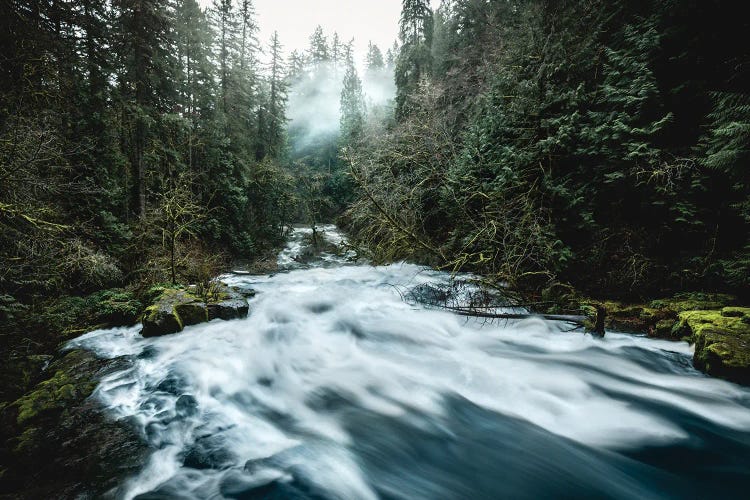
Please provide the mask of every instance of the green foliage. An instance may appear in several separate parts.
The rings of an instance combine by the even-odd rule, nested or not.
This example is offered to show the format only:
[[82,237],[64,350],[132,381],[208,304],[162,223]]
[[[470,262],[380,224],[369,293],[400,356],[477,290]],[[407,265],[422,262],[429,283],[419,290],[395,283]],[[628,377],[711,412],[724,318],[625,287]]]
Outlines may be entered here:
[[364,131],[365,117],[365,109],[364,98],[362,90],[362,83],[359,77],[352,57],[349,51],[340,102],[341,116],[341,123],[340,127],[341,135],[341,139],[344,144],[351,144],[360,139]]
[[[446,1],[434,15],[434,32],[420,34],[427,24],[411,23],[416,2],[404,2],[401,48],[396,70],[398,127],[370,139],[349,155],[359,194],[348,216],[354,236],[384,258],[411,258],[492,275],[506,283],[537,288],[554,279],[566,281],[597,295],[649,295],[689,287],[712,287],[746,293],[748,271],[747,228],[750,221],[747,168],[749,108],[747,50],[735,42],[748,23],[735,8],[718,9],[681,0],[659,3],[544,1],[487,2],[479,0]],[[714,34],[693,42],[691,33],[706,31],[710,25]],[[423,71],[434,57],[431,73]]]

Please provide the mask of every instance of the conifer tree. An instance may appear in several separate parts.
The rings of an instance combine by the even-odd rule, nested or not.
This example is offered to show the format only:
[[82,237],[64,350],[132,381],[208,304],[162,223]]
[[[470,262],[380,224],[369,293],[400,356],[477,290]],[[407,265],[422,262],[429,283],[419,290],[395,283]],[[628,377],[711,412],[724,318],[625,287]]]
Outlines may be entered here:
[[288,82],[283,59],[283,48],[279,39],[278,32],[273,33],[269,46],[270,64],[267,85],[268,92],[266,101],[260,112],[259,122],[263,128],[260,131],[260,143],[255,155],[259,160],[267,156],[278,157],[282,150],[284,139],[284,130],[286,121],[285,110],[287,99]]
[[340,101],[341,119],[340,127],[342,140],[344,144],[351,144],[360,138],[363,132],[365,116],[365,107],[361,81],[357,73],[353,57],[352,42],[347,45],[345,52],[346,70],[344,78]]
[[395,71],[395,78],[397,87],[396,106],[396,116],[402,119],[412,106],[411,98],[418,89],[422,79],[428,77],[431,66],[431,57],[430,50],[433,26],[432,19],[432,12],[428,0],[403,0],[399,28],[399,36],[401,43]]
[[308,52],[310,64],[311,64],[313,68],[317,68],[330,61],[331,57],[329,46],[322,27],[318,25],[310,38],[310,43]]
[[366,57],[366,68],[369,70],[376,71],[381,70],[385,68],[385,63],[383,55],[379,47],[371,42],[368,42],[368,51]]
[[147,201],[147,163],[146,154],[150,133],[149,129],[159,113],[170,110],[174,100],[174,70],[176,66],[171,49],[173,43],[166,2],[161,0],[118,0],[114,3],[119,13],[117,21],[120,63],[120,96],[124,99],[128,116],[133,128],[131,144],[129,148],[134,198],[133,211],[141,218],[145,217]]

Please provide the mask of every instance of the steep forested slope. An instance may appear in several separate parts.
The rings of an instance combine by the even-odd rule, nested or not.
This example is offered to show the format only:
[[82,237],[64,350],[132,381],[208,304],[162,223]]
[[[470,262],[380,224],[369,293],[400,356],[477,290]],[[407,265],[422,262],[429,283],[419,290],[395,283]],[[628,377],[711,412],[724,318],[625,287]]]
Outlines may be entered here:
[[612,295],[646,295],[687,288],[708,288],[747,293],[749,192],[747,162],[750,139],[750,52],[742,37],[749,27],[736,2],[503,1],[461,0],[446,2],[433,14],[425,1],[405,2],[401,25],[402,46],[396,70],[398,125],[349,150],[352,171],[362,191],[349,215],[354,232],[382,258],[415,257],[450,268],[479,271],[516,285],[535,288],[563,279],[591,292]]

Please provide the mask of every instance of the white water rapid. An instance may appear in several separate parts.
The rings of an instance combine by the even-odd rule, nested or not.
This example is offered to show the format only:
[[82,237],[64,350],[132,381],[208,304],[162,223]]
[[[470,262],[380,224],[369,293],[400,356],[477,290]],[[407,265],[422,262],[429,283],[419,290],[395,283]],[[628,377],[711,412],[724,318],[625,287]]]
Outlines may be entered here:
[[[355,265],[330,253],[308,266],[296,261],[304,231],[298,229],[278,259],[283,271],[271,276],[226,275],[221,279],[234,286],[256,290],[247,319],[230,321],[217,320],[160,338],[141,338],[138,327],[95,331],[74,340],[71,346],[91,349],[104,358],[132,357],[131,366],[102,380],[95,394],[114,419],[128,419],[153,451],[139,474],[126,481],[114,495],[123,498],[184,498],[447,499],[564,497],[651,498],[733,496],[750,485],[750,390],[700,374],[692,366],[689,345],[612,332],[600,340],[580,331],[568,332],[569,326],[536,319],[491,324],[404,302],[402,291],[423,283],[448,283],[449,275],[409,264],[383,266]],[[327,237],[337,243],[343,239],[334,226],[325,226]]]

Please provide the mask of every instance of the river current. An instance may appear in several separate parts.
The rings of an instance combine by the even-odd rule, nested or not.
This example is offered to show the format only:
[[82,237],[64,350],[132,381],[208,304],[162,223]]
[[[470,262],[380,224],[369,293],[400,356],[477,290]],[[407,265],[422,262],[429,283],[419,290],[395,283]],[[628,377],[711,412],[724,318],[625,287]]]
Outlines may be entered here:
[[[307,265],[297,261],[305,231],[297,228],[279,257],[281,271],[271,276],[227,275],[221,279],[234,286],[256,290],[247,319],[194,325],[175,335],[146,339],[139,336],[139,327],[98,330],[76,339],[70,346],[91,349],[103,358],[131,357],[133,364],[103,379],[94,394],[114,418],[130,420],[152,451],[139,474],[125,481],[114,495],[126,499],[291,499],[746,498],[750,491],[750,389],[705,376],[692,368],[690,345],[609,331],[603,339],[570,329],[570,325],[534,319],[494,322],[478,321],[404,300],[404,290],[426,284],[448,284],[449,275],[406,263],[375,267],[347,262],[345,257],[327,254]],[[343,239],[334,226],[325,226],[327,237],[336,243]]]

